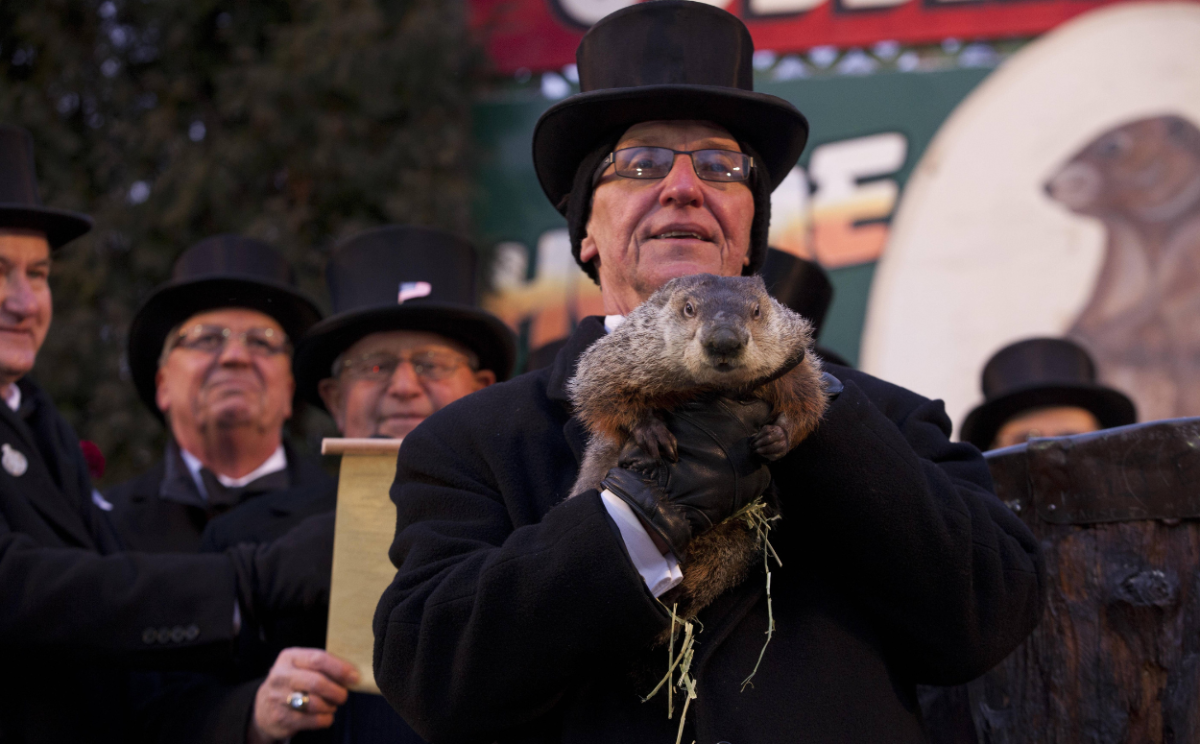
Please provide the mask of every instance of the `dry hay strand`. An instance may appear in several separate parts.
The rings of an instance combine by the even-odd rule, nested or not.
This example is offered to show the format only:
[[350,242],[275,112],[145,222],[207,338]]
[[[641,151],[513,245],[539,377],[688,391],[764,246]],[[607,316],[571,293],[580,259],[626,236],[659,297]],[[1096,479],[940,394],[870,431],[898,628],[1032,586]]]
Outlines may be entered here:
[[[694,616],[702,605],[692,602],[693,611],[690,617],[679,615],[677,601],[669,609],[659,601],[669,614],[671,621],[667,639],[668,659],[667,671],[654,688],[641,701],[647,702],[665,688],[668,696],[668,719],[674,719],[674,692],[678,691],[685,696],[675,744],[681,744],[688,709],[692,700],[696,699],[696,680],[691,671],[696,637],[704,628]],[[768,538],[774,522],[780,518],[760,497],[743,508],[705,535],[721,530],[726,534],[733,529],[745,531],[761,550],[766,574],[766,592],[768,615],[768,628],[763,646],[753,669],[740,687],[743,692],[747,686],[753,687],[752,680],[759,668],[775,629],[771,596],[771,576],[770,561],[772,557],[781,568],[782,562]],[[738,566],[732,569],[744,576],[748,566]],[[689,556],[695,560],[696,552],[689,549]],[[680,640],[679,652],[675,650],[677,636]],[[711,567],[710,561],[703,565]]]

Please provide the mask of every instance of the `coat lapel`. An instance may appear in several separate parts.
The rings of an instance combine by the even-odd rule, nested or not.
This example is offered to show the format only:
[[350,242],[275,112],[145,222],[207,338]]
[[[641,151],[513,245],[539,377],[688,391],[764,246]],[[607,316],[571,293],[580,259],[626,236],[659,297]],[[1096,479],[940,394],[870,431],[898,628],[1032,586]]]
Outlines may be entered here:
[[76,506],[57,484],[51,474],[29,427],[19,416],[5,405],[0,402],[0,442],[16,451],[25,459],[26,467],[19,475],[6,469],[0,476],[0,480],[8,480],[12,489],[20,493],[56,530],[79,546],[94,548],[94,541]]
[[581,462],[588,438],[588,433],[580,421],[570,413],[573,409],[567,389],[567,384],[574,374],[579,358],[586,349],[605,334],[604,319],[599,316],[588,316],[581,321],[557,355],[547,385],[547,396],[552,400],[559,402],[570,417],[564,427],[564,436],[577,462]]
[[12,446],[18,446],[24,451],[37,451],[36,441],[32,431],[21,417],[4,403],[0,401],[0,419],[9,431],[11,436],[20,442],[13,442]]

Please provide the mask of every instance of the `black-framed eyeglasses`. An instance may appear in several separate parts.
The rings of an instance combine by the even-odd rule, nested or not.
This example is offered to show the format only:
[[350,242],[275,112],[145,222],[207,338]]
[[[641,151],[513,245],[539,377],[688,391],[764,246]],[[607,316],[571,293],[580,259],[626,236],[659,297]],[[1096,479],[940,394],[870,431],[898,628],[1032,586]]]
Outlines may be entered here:
[[456,353],[431,350],[418,351],[406,356],[397,355],[386,352],[376,352],[353,358],[338,360],[333,371],[335,378],[344,375],[350,379],[371,382],[382,382],[390,379],[401,364],[407,362],[412,365],[414,374],[420,379],[426,381],[438,381],[448,378],[464,365],[473,367],[472,362]]
[[231,339],[237,338],[252,356],[267,357],[290,352],[291,346],[286,334],[264,327],[255,327],[236,333],[230,328],[216,325],[198,324],[189,328],[180,330],[172,340],[170,350],[181,348],[208,354],[220,353]]
[[691,151],[679,151],[664,147],[639,146],[615,150],[600,164],[593,180],[593,186],[599,180],[608,166],[613,164],[616,175],[627,178],[650,180],[664,178],[671,172],[676,155],[687,155],[691,160],[696,175],[702,180],[718,182],[745,182],[750,178],[754,165],[753,158],[741,152],[718,149],[706,149]]

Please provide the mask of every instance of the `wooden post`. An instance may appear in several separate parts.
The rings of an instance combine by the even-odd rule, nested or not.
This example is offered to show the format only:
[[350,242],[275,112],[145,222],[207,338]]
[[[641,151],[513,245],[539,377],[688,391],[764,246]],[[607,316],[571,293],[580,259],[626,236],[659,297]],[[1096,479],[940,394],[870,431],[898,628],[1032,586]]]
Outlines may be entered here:
[[380,597],[394,577],[395,571],[387,555],[394,537],[396,516],[389,494],[396,472],[396,460],[401,440],[369,439],[324,439],[321,454],[342,456],[339,479],[326,650],[356,665],[362,680],[353,690],[379,694],[373,675],[373,638],[372,621]]
[[924,689],[921,697],[931,740],[937,744],[1058,744],[1135,742],[1200,742],[1200,522],[1192,521],[1200,515],[1200,419],[1181,419],[1131,426],[1067,438],[1033,440],[1028,444],[987,453],[999,497],[1023,519],[1040,541],[1046,557],[1049,589],[1045,613],[1030,638],[987,675],[961,688]]

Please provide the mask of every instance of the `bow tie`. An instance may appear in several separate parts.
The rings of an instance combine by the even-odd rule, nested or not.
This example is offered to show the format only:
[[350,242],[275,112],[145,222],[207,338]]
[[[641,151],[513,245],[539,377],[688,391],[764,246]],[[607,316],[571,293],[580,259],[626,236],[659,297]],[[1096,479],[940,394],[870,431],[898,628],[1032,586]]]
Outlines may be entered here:
[[246,499],[270,491],[281,490],[290,487],[290,480],[286,469],[266,474],[240,487],[230,487],[222,484],[215,474],[207,468],[202,468],[199,474],[207,492],[209,511],[222,512],[236,506]]

